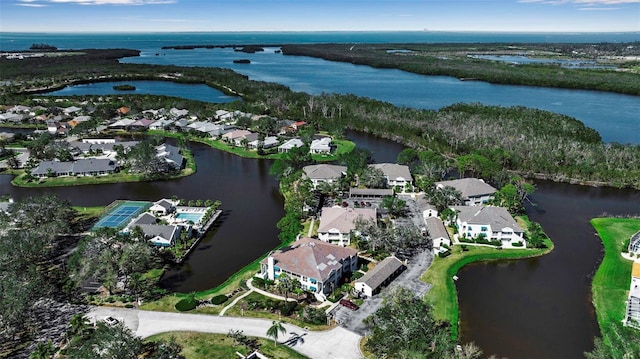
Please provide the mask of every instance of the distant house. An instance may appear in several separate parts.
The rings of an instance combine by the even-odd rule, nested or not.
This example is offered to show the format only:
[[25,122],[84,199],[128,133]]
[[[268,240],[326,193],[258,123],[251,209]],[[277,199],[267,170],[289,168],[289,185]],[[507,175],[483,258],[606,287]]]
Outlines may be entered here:
[[472,178],[463,178],[454,180],[435,182],[436,188],[442,188],[446,186],[449,186],[454,188],[461,192],[464,204],[468,206],[475,206],[485,204],[491,199],[493,198],[493,195],[497,190],[480,179]]
[[487,206],[453,206],[452,209],[457,212],[457,216],[456,225],[458,229],[458,237],[475,238],[482,235],[488,240],[499,240],[503,247],[510,247],[519,242],[525,245],[524,232],[505,208],[501,207]]
[[169,114],[174,117],[176,118],[180,118],[186,116],[188,116],[187,115],[189,111],[185,109],[182,109],[172,108],[169,110]]
[[358,269],[358,258],[356,249],[341,247],[310,238],[302,238],[291,245],[271,253],[268,257],[261,261],[261,277],[266,279],[273,280],[284,274],[300,282],[303,289],[311,291],[321,300],[326,299],[326,295],[339,287],[342,279],[345,275],[349,275]]
[[175,209],[176,204],[171,201],[172,200],[165,199],[161,199],[153,204],[149,209],[150,211],[161,215],[165,215],[173,212]]
[[354,199],[381,199],[388,196],[393,196],[394,194],[392,189],[384,189],[354,188],[350,188],[349,193],[349,198]]
[[[272,148],[276,146],[278,146],[279,142],[276,136],[266,136],[262,142],[262,148],[265,149]],[[260,140],[256,139],[256,140],[249,142],[249,148],[256,149],[258,149]]]
[[240,137],[234,138],[233,142],[236,147],[242,147],[246,144],[247,147],[249,147],[249,143],[256,141],[257,143],[259,135],[258,133],[251,133],[244,135]]
[[109,159],[90,158],[86,159],[80,159],[68,162],[58,161],[41,161],[36,167],[31,170],[31,175],[38,178],[64,176],[99,176],[111,174],[117,170],[117,166],[114,161]]
[[251,133],[250,131],[246,130],[235,130],[230,132],[229,132],[222,135],[221,138],[227,142],[231,143],[235,143],[236,139],[240,139],[240,140]]
[[316,165],[311,165],[303,167],[303,172],[305,177],[309,178],[313,184],[313,188],[316,189],[320,183],[334,183],[338,182],[340,178],[346,176],[347,168],[348,167],[336,165],[322,164]]
[[158,223],[158,219],[153,215],[147,212],[143,212],[127,226],[127,229],[130,230],[136,226],[147,225],[154,225]]
[[154,245],[163,247],[167,247],[172,245],[180,238],[180,234],[182,230],[182,227],[178,225],[164,225],[144,224],[139,225],[145,235],[146,239],[150,241]]
[[303,142],[299,139],[296,138],[288,140],[277,148],[279,153],[284,153],[288,152],[292,149],[298,147],[303,147]]
[[631,254],[640,255],[640,231],[639,231],[635,233],[635,234],[631,236],[630,241],[628,248],[628,252]]
[[115,140],[107,139],[83,139],[81,142],[75,141],[68,144],[71,151],[75,156],[83,155],[87,156],[99,154],[102,154],[106,156],[113,156],[117,153],[116,146],[122,146],[125,153],[129,152],[132,147],[136,146],[140,142],[136,141],[131,141],[115,142]]
[[169,128],[174,122],[173,120],[167,119],[158,119],[158,120],[149,124],[149,129],[152,130],[164,130]]
[[156,121],[149,119],[141,119],[136,121],[135,121],[128,126],[129,130],[134,131],[144,131],[148,129],[150,125],[154,123]]
[[132,124],[136,122],[137,121],[132,119],[126,118],[122,119],[120,119],[113,123],[108,126],[111,129],[128,129],[128,127]]
[[372,167],[381,170],[387,182],[388,186],[392,188],[396,187],[400,188],[402,192],[405,192],[407,186],[411,184],[413,180],[408,166],[391,163],[380,163],[369,165]]
[[433,244],[433,252],[436,253],[445,249],[444,245],[451,246],[451,240],[445,226],[440,218],[436,217],[430,217],[425,219],[426,230],[432,240]]
[[180,148],[167,144],[163,144],[156,147],[157,152],[156,157],[163,159],[174,169],[179,170],[183,168],[184,164],[184,157],[180,153]]
[[634,261],[632,268],[630,288],[626,308],[625,317],[624,321],[625,325],[640,329],[640,262]]
[[318,238],[322,241],[342,246],[346,246],[350,244],[351,235],[356,229],[356,220],[371,221],[376,221],[376,208],[354,208],[332,207],[325,207],[322,210],[318,232]]
[[353,288],[358,292],[367,297],[371,297],[379,292],[383,288],[396,278],[405,268],[402,262],[394,256],[391,256],[386,258],[375,266],[374,268],[370,270],[362,277],[356,280]]
[[332,139],[329,137],[324,137],[320,139],[313,140],[310,146],[310,153],[315,154],[329,154],[331,151],[331,147]]

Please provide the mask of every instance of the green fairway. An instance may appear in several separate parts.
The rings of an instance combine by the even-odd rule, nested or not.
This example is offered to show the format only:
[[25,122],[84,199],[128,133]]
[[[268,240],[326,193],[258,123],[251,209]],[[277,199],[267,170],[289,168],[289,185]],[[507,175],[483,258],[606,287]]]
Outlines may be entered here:
[[[608,323],[621,321],[624,317],[631,276],[632,261],[622,258],[621,253],[626,242],[632,235],[640,229],[640,219],[610,218],[593,218],[591,222],[601,239],[605,249],[605,256],[592,281],[592,299],[596,310],[597,320],[602,331]],[[606,337],[607,333],[603,331],[602,336]]]

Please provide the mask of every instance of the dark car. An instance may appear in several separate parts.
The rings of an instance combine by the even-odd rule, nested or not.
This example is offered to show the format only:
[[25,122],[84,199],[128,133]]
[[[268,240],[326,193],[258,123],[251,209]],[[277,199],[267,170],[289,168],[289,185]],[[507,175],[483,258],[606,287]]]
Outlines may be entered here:
[[358,310],[359,308],[359,306],[354,303],[350,301],[345,299],[341,299],[339,303],[343,306],[347,307],[349,309],[354,310]]

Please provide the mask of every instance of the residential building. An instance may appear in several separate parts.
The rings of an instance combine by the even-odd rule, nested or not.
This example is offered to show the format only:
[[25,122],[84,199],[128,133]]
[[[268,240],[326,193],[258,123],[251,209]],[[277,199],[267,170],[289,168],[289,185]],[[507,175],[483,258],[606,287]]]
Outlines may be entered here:
[[147,240],[148,240],[154,245],[163,247],[167,247],[172,245],[180,238],[180,234],[182,230],[182,227],[178,225],[168,225],[146,224],[138,224],[144,233]]
[[236,147],[243,147],[245,146],[249,147],[249,143],[256,141],[257,142],[259,135],[258,133],[253,133],[249,133],[239,137],[234,138],[233,142]]
[[31,170],[31,175],[38,178],[64,176],[98,176],[111,174],[116,171],[118,167],[114,161],[109,159],[87,158],[68,162],[58,161],[41,161],[36,167]]
[[474,206],[486,204],[489,200],[493,198],[493,194],[498,190],[486,183],[482,179],[470,178],[463,178],[454,180],[435,182],[436,188],[442,188],[446,186],[449,186],[454,188],[461,192],[464,204],[468,206]]
[[251,132],[247,130],[236,130],[226,133],[221,136],[224,141],[231,143],[235,143],[235,140],[244,138],[244,136],[251,134]]
[[634,261],[632,268],[630,289],[626,309],[626,313],[624,321],[625,325],[640,329],[640,262]]
[[149,209],[149,211],[162,215],[165,215],[171,213],[175,211],[175,207],[177,204],[177,202],[174,202],[168,199],[161,199],[161,200],[154,202],[154,203]]
[[278,152],[282,153],[289,152],[292,148],[301,147],[303,146],[303,142],[299,139],[295,138],[288,140],[284,143],[278,147]]
[[391,188],[400,187],[401,192],[405,192],[408,185],[410,185],[413,181],[410,171],[408,166],[391,163],[380,163],[369,165],[372,167],[381,170],[383,174],[388,186]]
[[169,165],[171,167],[178,170],[182,169],[184,164],[184,157],[180,153],[180,148],[165,143],[156,147],[157,157],[165,160]]
[[358,292],[367,297],[371,297],[379,292],[402,272],[405,268],[402,262],[394,256],[391,256],[386,258],[379,263],[372,269],[367,272],[364,276],[355,281],[354,285],[354,289]]
[[309,178],[313,184],[313,188],[316,189],[320,183],[337,183],[341,177],[346,176],[347,171],[347,167],[343,166],[336,165],[322,164],[316,165],[311,165],[303,167],[303,172],[305,177]]
[[270,280],[276,280],[280,275],[285,274],[301,283],[302,288],[315,294],[319,300],[325,300],[326,296],[341,285],[343,277],[352,273],[358,269],[358,258],[356,249],[342,247],[309,238],[302,238],[289,246],[273,252],[266,258],[261,261],[261,277]]
[[315,154],[329,154],[331,151],[331,147],[332,139],[329,137],[324,137],[320,139],[313,140],[310,146],[310,153]]
[[433,244],[432,248],[434,253],[435,254],[442,251],[447,251],[445,245],[451,247],[451,240],[444,224],[440,218],[436,217],[429,217],[425,219],[425,227],[427,232],[432,240]]
[[358,188],[349,188],[349,198],[356,199],[380,199],[389,196],[393,196],[394,194],[392,189],[380,189]]
[[505,208],[492,206],[453,206],[452,209],[457,212],[456,225],[458,229],[458,233],[456,238],[464,237],[469,238],[476,238],[482,235],[488,240],[499,240],[503,247],[511,247],[516,243],[520,243],[525,246],[524,232]]
[[631,236],[630,241],[628,248],[628,252],[633,255],[640,256],[640,230],[633,235]]
[[[266,136],[262,142],[262,148],[265,149],[272,148],[278,146],[279,142],[276,136]],[[248,143],[250,149],[258,149],[260,140],[257,139]]]
[[356,220],[371,221],[375,221],[377,213],[375,208],[354,208],[332,207],[325,207],[322,210],[318,232],[318,238],[322,241],[342,246],[346,246],[350,244],[351,234],[360,235],[356,231]]

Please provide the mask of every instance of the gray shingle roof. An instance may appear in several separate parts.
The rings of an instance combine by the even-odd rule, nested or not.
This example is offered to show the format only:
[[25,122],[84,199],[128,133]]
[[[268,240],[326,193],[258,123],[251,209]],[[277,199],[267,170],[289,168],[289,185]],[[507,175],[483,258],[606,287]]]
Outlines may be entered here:
[[337,179],[347,172],[347,167],[343,166],[323,164],[319,164],[317,165],[310,165],[303,168],[304,173],[308,178],[313,179]]
[[395,257],[391,256],[386,258],[369,271],[362,277],[355,282],[362,282],[369,286],[370,288],[375,289],[377,288],[395,272],[403,266],[402,262]]
[[490,225],[493,231],[507,227],[511,228],[516,232],[523,232],[523,230],[505,208],[492,206],[453,206],[452,208],[458,212],[458,217],[461,222],[466,222],[467,224]]
[[72,175],[85,174],[95,172],[111,172],[115,170],[116,166],[114,162],[108,159],[89,158],[87,159],[79,159],[73,162],[51,161],[41,161],[38,166],[34,168],[31,172],[32,175],[47,175],[50,168],[54,175],[55,174],[68,174]]
[[473,178],[465,178],[453,180],[436,182],[436,186],[450,186],[455,188],[462,193],[462,198],[478,197],[484,195],[490,195],[498,191],[493,187],[483,181],[479,179]]
[[425,220],[426,227],[432,239],[435,238],[444,238],[449,239],[448,233],[441,219],[437,217],[430,217]]
[[401,178],[407,181],[413,181],[410,171],[408,166],[404,165],[401,165],[393,163],[381,163],[377,164],[373,164],[369,166],[379,169],[383,172],[384,176],[391,180],[395,180]]

